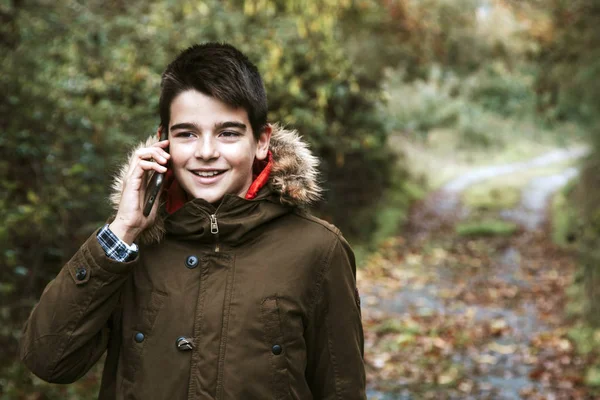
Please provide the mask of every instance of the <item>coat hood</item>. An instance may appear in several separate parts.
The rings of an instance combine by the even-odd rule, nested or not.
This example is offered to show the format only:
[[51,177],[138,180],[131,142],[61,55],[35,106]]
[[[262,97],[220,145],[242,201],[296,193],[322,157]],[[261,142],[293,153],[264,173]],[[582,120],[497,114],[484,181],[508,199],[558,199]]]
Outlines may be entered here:
[[[305,208],[320,199],[322,189],[319,184],[317,167],[319,163],[318,158],[313,155],[306,144],[295,130],[289,130],[274,124],[270,144],[273,164],[267,185],[269,196],[265,196],[263,189],[256,200],[233,199],[222,203],[240,206],[240,203],[245,203],[249,210],[256,208],[257,202],[268,197],[271,202],[286,206]],[[143,244],[152,244],[160,242],[169,228],[173,228],[181,233],[182,224],[173,217],[174,221],[169,221],[171,216],[164,210],[165,193],[164,189],[159,211],[153,224],[140,234],[138,241]],[[110,200],[114,210],[117,211],[120,203],[124,180],[135,153],[138,149],[150,146],[159,140],[154,134],[145,141],[138,144],[131,152],[127,160],[121,167],[119,172],[114,178]],[[194,199],[186,209],[173,213],[179,215],[179,221],[184,214],[199,215],[194,211],[188,209],[209,204],[200,199]],[[184,232],[193,230],[186,221]],[[242,232],[238,229],[237,237],[246,232],[246,228]]]

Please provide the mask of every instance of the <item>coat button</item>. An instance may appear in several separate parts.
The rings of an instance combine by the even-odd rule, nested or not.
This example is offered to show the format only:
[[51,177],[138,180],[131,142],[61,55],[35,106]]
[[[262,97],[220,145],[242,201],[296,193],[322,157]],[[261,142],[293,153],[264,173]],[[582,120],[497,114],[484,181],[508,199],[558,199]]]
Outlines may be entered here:
[[191,350],[193,349],[193,345],[191,340],[187,338],[184,337],[180,337],[176,339],[176,347],[181,351],[186,351]]
[[279,345],[277,344],[272,347],[272,353],[275,355],[280,355],[282,352],[282,347]]
[[134,339],[137,343],[140,343],[144,341],[145,337],[143,333],[139,332],[135,334]]
[[193,255],[189,256],[188,256],[185,262],[187,268],[193,269],[193,268],[197,267],[199,261],[197,257]]
[[82,281],[86,278],[87,274],[87,270],[85,268],[81,267],[76,270],[75,276],[77,280]]

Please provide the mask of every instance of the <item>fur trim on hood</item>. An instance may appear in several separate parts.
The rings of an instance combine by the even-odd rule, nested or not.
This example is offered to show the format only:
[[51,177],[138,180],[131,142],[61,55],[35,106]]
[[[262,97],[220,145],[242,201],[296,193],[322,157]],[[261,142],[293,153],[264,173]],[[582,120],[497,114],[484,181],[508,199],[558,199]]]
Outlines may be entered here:
[[[279,196],[279,200],[281,204],[305,208],[320,199],[322,190],[318,181],[318,172],[317,167],[320,161],[311,152],[306,144],[295,130],[289,130],[274,124],[270,144],[270,150],[273,156],[273,164],[268,183],[272,191]],[[141,148],[150,146],[159,140],[154,134],[144,142],[139,143],[130,153],[127,162],[123,164],[113,182],[110,200],[116,214],[120,203],[123,183],[127,175],[127,171],[136,151]],[[159,211],[153,225],[142,232],[139,238],[140,243],[146,244],[157,243],[162,239],[165,233],[164,221],[165,215]],[[164,197],[159,206],[163,207]]]

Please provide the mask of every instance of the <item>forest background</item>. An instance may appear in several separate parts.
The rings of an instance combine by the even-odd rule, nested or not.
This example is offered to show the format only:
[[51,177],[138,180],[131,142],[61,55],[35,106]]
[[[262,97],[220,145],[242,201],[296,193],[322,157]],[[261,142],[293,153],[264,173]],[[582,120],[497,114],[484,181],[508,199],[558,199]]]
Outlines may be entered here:
[[385,238],[401,230],[412,203],[426,192],[432,184],[411,171],[410,160],[390,144],[399,139],[425,144],[441,131],[453,137],[448,143],[459,151],[498,152],[524,136],[534,141],[565,143],[582,139],[593,148],[579,180],[571,185],[568,207],[581,256],[583,307],[582,317],[592,328],[600,325],[598,293],[600,249],[600,112],[600,42],[600,5],[595,0],[313,0],[170,0],[150,2],[137,0],[1,0],[0,5],[1,86],[5,95],[0,98],[0,187],[0,396],[4,399],[39,398],[94,398],[99,376],[96,370],[80,383],[67,387],[45,384],[28,373],[17,359],[16,348],[23,322],[45,286],[91,232],[104,222],[111,213],[107,197],[112,176],[131,145],[156,131],[159,78],[168,61],[188,45],[209,40],[231,42],[249,55],[262,71],[269,97],[269,119],[298,129],[321,159],[326,196],[315,212],[339,226],[357,247],[369,251]]

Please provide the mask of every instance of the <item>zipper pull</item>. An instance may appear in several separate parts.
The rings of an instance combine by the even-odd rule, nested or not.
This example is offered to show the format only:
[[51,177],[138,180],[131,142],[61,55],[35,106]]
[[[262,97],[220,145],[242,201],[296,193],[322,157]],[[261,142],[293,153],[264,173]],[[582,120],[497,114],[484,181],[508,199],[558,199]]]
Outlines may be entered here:
[[210,214],[211,226],[211,233],[216,235],[217,234],[219,233],[218,225],[217,221],[216,214],[212,214],[211,216]]

